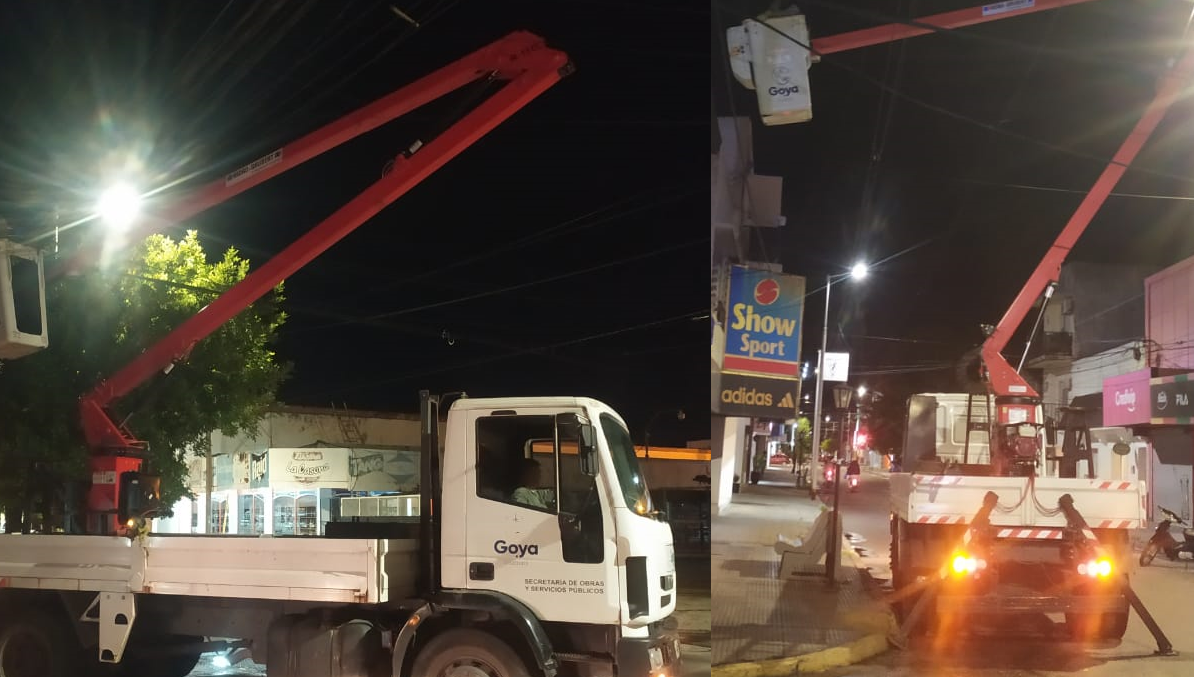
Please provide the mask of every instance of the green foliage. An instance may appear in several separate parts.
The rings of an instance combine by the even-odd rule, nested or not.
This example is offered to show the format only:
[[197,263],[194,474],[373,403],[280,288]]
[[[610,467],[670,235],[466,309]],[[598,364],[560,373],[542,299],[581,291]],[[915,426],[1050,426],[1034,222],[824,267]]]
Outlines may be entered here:
[[[78,419],[78,398],[112,375],[247,275],[250,264],[232,248],[211,264],[193,230],[180,241],[154,234],[131,252],[122,268],[47,281],[50,349],[5,365],[0,375],[0,453],[7,470],[0,474],[0,505],[23,505],[35,492],[76,480],[86,480],[87,453]],[[216,429],[233,434],[252,427],[264,409],[275,401],[276,392],[290,368],[277,362],[272,346],[287,315],[281,310],[282,290],[280,286],[195,345],[167,376],[158,374],[114,404],[111,415],[148,444],[151,469],[162,476],[163,499],[167,506],[186,494],[183,451]]]
[[836,453],[838,449],[838,441],[832,437],[822,439],[820,446],[823,453],[831,454],[831,455]]
[[796,422],[794,459],[797,464],[802,463],[810,456],[812,448],[812,428],[810,419],[807,417],[800,417]]

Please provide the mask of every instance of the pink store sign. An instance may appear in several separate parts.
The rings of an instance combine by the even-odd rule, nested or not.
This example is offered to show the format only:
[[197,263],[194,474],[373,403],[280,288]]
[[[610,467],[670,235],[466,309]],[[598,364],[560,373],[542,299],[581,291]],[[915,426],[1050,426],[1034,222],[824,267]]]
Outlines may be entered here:
[[1145,369],[1104,379],[1103,384],[1103,426],[1125,426],[1149,422],[1149,393],[1150,369]]

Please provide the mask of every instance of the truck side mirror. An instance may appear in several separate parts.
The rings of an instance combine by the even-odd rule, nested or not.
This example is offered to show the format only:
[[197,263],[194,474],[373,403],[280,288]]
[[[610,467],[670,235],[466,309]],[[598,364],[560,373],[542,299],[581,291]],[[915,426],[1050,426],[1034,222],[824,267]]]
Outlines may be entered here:
[[596,445],[596,435],[594,427],[590,424],[587,423],[579,425],[578,429],[579,449],[578,448],[581,471],[588,477],[596,477],[598,467]]
[[161,509],[160,492],[161,477],[137,472],[125,472],[120,475],[117,514],[120,524],[126,524],[131,520],[150,517]]

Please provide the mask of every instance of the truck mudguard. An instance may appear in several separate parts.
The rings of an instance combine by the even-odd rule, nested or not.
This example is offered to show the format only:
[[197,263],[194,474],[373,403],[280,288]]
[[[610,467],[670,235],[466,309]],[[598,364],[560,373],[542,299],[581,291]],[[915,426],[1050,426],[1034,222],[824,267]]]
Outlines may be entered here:
[[521,602],[505,594],[492,591],[440,591],[411,617],[416,621],[403,627],[395,643],[393,657],[394,674],[398,674],[405,661],[407,650],[419,624],[438,610],[460,610],[483,611],[514,623],[526,641],[539,666],[547,677],[554,677],[559,667],[551,641],[535,614]]

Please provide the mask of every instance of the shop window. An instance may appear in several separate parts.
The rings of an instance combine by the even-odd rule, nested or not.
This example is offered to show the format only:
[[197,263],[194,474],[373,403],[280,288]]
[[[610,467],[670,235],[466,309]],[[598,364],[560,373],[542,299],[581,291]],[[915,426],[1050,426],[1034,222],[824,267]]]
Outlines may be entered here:
[[295,503],[295,513],[296,519],[295,534],[302,536],[313,536],[318,535],[318,514],[319,510],[318,497],[314,493],[304,492],[297,497]]
[[211,503],[211,517],[212,533],[230,533],[229,514],[229,505],[226,497],[221,496],[219,497],[213,497]]
[[277,535],[295,535],[295,504],[296,500],[294,494],[277,494],[274,499],[274,533]]
[[263,496],[255,494],[245,494],[240,497],[240,510],[241,518],[238,532],[242,534],[264,534],[265,517],[264,513],[265,503]]

